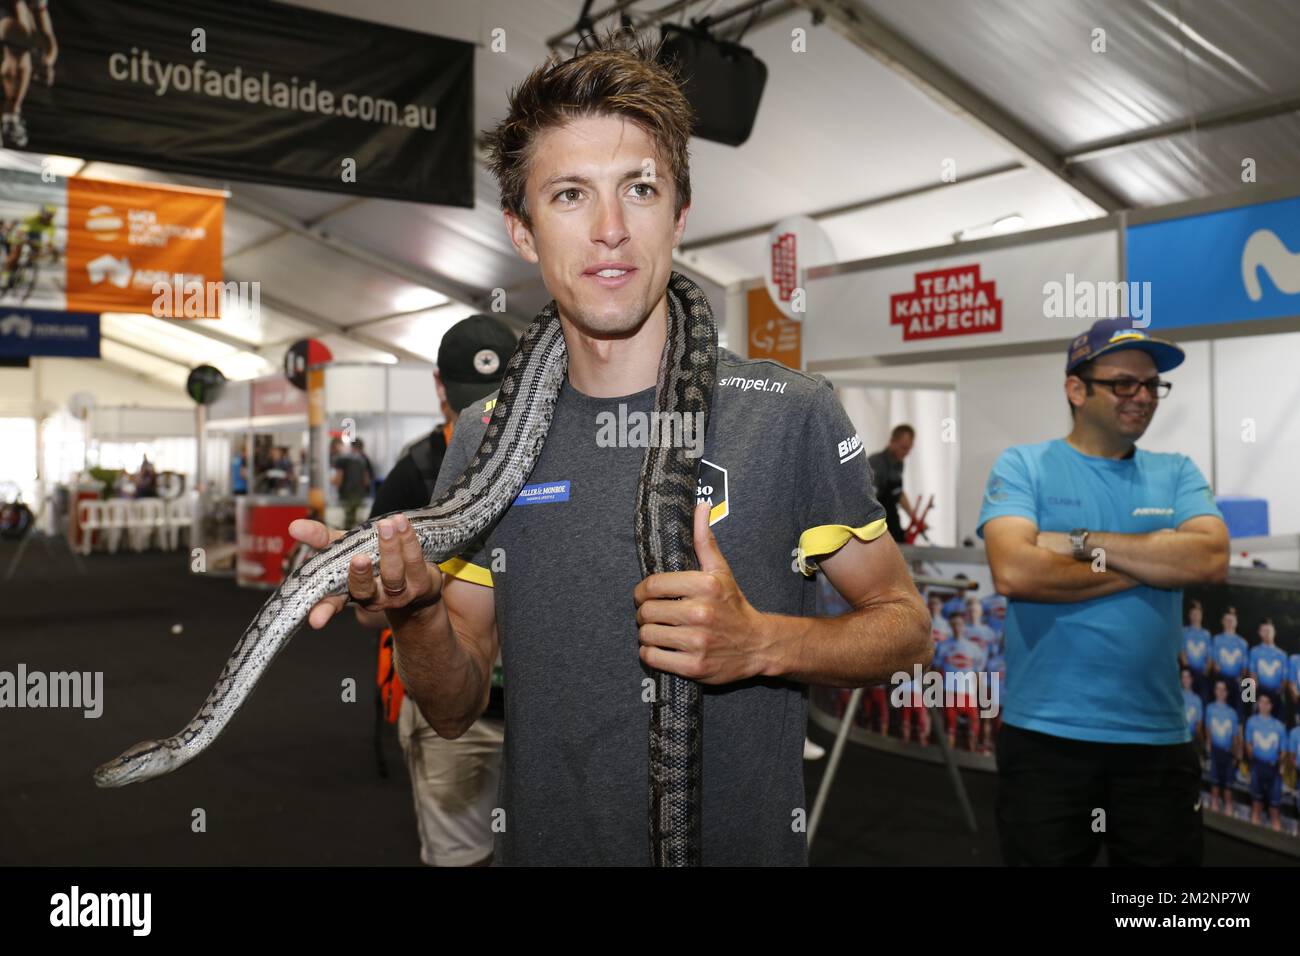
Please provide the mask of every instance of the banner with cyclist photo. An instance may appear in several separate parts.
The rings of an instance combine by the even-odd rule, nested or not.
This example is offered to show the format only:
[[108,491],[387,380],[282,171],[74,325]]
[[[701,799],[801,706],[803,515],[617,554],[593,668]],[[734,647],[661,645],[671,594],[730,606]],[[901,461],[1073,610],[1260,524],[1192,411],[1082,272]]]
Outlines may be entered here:
[[6,109],[0,131],[3,147],[68,155],[218,177],[466,207],[473,207],[473,44],[262,0],[133,0],[124,4],[97,0],[0,0]]
[[[926,562],[918,587],[930,610],[933,653],[928,664],[909,673],[895,674],[889,683],[866,688],[852,721],[857,741],[900,752],[938,751],[941,734],[962,765],[993,769],[994,744],[1005,701],[1005,665],[1003,634],[1007,601],[995,591],[987,564],[959,562]],[[813,687],[811,704],[838,722],[844,716],[852,691],[840,688]],[[817,615],[836,616],[850,609],[823,574],[818,576]]]
[[67,242],[66,188],[63,181],[47,182],[38,174],[0,168],[0,254],[4,257],[0,270],[0,308],[21,308],[60,311],[67,309],[66,280],[63,263]]
[[1300,594],[1293,575],[1275,575],[1276,580],[1256,586],[1228,585],[1187,589],[1184,594],[1184,628],[1180,661],[1187,726],[1202,753],[1204,802],[1209,811],[1300,838],[1300,672]]
[[218,318],[226,287],[222,285],[222,235],[225,197],[220,192],[74,178],[49,181],[38,174],[0,169],[0,307],[98,314],[105,311],[142,312],[161,317]]

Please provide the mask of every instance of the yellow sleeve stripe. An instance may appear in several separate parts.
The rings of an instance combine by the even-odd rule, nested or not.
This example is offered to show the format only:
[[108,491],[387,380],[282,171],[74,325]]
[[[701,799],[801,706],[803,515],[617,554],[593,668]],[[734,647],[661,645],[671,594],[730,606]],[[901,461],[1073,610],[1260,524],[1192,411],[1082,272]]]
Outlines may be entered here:
[[864,542],[871,542],[887,531],[887,522],[884,517],[858,528],[841,525],[824,525],[811,528],[801,534],[798,544],[797,559],[799,570],[806,576],[811,576],[817,569],[817,564],[808,558],[831,554],[839,549],[853,536]]
[[491,571],[474,564],[460,557],[452,557],[439,564],[440,568],[452,577],[488,587],[494,587]]

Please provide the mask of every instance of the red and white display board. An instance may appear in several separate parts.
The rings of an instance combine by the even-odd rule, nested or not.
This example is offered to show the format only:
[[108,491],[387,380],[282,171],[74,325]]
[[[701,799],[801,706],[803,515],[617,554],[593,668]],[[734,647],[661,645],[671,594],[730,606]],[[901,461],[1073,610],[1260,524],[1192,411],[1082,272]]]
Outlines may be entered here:
[[[1106,291],[1105,284],[1119,282],[1118,236],[1113,227],[1026,244],[961,251],[919,259],[906,254],[893,264],[888,259],[816,268],[807,273],[809,316],[803,331],[804,361],[814,368],[819,361],[842,362],[879,357],[942,352],[1070,338],[1099,316],[1078,314],[1088,310],[1078,290]],[[1066,314],[1054,314],[1052,289]]]

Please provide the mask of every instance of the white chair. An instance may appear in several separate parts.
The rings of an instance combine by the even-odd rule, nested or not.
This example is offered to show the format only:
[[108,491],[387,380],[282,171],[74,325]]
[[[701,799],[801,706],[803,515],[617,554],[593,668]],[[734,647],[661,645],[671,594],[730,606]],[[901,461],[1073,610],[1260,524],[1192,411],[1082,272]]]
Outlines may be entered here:
[[170,530],[168,512],[169,501],[159,498],[156,502],[155,531],[160,549],[167,547]]
[[163,503],[157,498],[135,499],[130,502],[128,525],[130,533],[131,546],[137,553],[151,547],[156,533],[161,545],[165,522]]
[[142,502],[135,499],[129,499],[127,503],[127,538],[130,549],[135,552],[142,551],[142,538],[147,525],[147,521]]
[[193,523],[193,503],[189,496],[185,496],[167,501],[165,508],[167,548],[175,551],[179,545],[180,533],[185,532],[187,545],[192,543],[193,537],[192,529]]
[[143,531],[145,547],[152,547],[152,542],[156,537],[158,549],[166,548],[167,526],[166,502],[158,497],[142,501],[146,525]]
[[105,523],[106,533],[106,547],[109,553],[116,553],[124,533],[127,533],[130,526],[130,501],[126,499],[115,498],[109,500],[105,503],[106,517]]
[[103,532],[106,527],[106,519],[105,502],[98,500],[84,500],[78,503],[78,521],[80,528],[80,554],[89,555],[92,549],[95,535],[100,532],[101,545],[103,541]]

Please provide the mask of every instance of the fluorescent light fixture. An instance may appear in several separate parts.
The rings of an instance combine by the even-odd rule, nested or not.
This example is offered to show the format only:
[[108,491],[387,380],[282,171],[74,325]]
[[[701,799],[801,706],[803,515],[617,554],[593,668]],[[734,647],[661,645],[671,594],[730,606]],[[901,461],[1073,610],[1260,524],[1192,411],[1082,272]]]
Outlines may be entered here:
[[1016,231],[1026,226],[1026,221],[1023,216],[1018,213],[1013,213],[999,218],[990,222],[984,223],[953,233],[953,242],[968,241]]
[[71,176],[78,172],[86,162],[82,159],[71,157],[55,155],[49,155],[44,158],[43,166],[53,172],[56,176],[63,177]]
[[449,301],[447,297],[431,289],[423,287],[410,287],[399,292],[394,298],[393,302],[395,312],[412,312],[436,307]]

